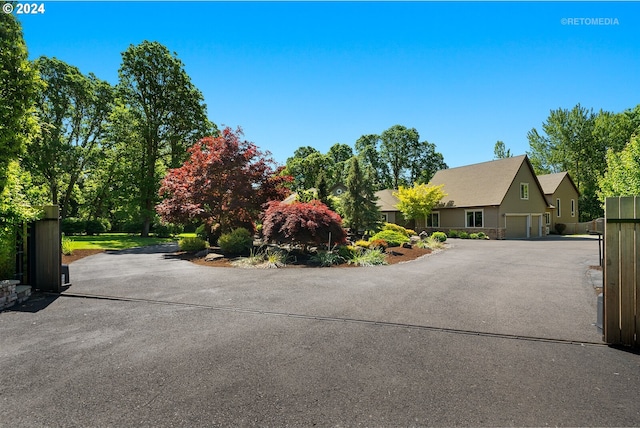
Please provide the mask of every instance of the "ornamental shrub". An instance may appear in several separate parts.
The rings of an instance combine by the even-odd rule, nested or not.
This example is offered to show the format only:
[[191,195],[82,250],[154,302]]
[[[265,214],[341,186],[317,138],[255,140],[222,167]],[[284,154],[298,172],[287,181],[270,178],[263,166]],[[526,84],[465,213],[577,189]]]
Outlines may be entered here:
[[[344,260],[350,260],[357,254],[362,251],[362,247],[358,246],[344,245],[342,245],[337,247],[337,251],[339,256]],[[366,242],[368,241],[363,241]]]
[[178,244],[181,251],[187,251],[192,252],[199,251],[203,250],[207,248],[207,242],[204,240],[197,237],[186,237],[179,240]]
[[73,253],[73,243],[72,239],[68,237],[63,233],[61,235],[61,244],[62,254],[65,255],[72,255]]
[[478,239],[487,239],[487,235],[483,232],[479,232],[478,234],[477,232]]
[[453,238],[458,238],[460,233],[459,231],[455,230],[450,230],[448,233],[448,237]]
[[234,254],[241,254],[247,252],[252,248],[253,242],[253,238],[248,230],[244,228],[238,228],[229,233],[222,234],[218,240],[218,244],[223,252]]
[[370,241],[362,240],[357,240],[354,245],[358,247],[367,248],[369,248],[371,244],[371,242]]
[[473,233],[469,234],[469,239],[479,239],[479,237],[477,233]]
[[388,230],[404,234],[408,237],[415,235],[416,235],[416,232],[412,230],[408,229],[405,228],[399,225],[392,223],[385,223],[382,230]]
[[439,232],[439,231],[438,232],[434,232],[431,236],[435,239],[439,240],[441,242],[445,242],[447,239],[447,235],[443,232]]
[[566,224],[560,223],[556,223],[555,225],[555,229],[558,234],[562,235],[564,232],[566,228]]
[[347,235],[342,227],[342,219],[338,214],[332,211],[324,204],[316,199],[308,203],[298,202],[287,204],[276,201],[270,202],[263,218],[263,235],[267,241],[287,242],[297,244],[307,245],[312,244],[317,245],[328,244],[332,245],[345,243]]
[[408,236],[404,233],[391,230],[382,230],[371,237],[369,240],[371,242],[378,240],[382,240],[386,241],[389,247],[396,247],[406,242],[410,242]]
[[469,234],[467,232],[463,231],[459,233],[459,238],[464,239],[469,239]]
[[383,239],[376,239],[372,241],[371,240],[369,247],[367,248],[373,249],[377,249],[386,250],[389,245],[388,242]]
[[331,251],[319,251],[309,259],[311,263],[317,264],[323,267],[326,267],[339,264],[344,262],[344,258],[339,255],[339,253]]
[[381,250],[377,249],[369,249],[358,252],[353,258],[348,261],[349,264],[353,264],[357,266],[364,266],[387,265],[385,253]]

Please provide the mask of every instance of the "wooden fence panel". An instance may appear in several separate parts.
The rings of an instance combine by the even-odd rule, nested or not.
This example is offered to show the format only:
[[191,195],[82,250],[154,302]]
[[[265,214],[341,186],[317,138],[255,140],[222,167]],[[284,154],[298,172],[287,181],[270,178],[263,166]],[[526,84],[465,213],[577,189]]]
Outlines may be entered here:
[[622,197],[618,198],[607,198],[605,202],[605,254],[604,273],[605,279],[604,302],[604,338],[606,343],[637,346],[640,334],[640,322],[637,318],[640,299],[639,293],[640,285],[638,267],[640,263],[640,255],[637,247],[640,236],[640,197]]

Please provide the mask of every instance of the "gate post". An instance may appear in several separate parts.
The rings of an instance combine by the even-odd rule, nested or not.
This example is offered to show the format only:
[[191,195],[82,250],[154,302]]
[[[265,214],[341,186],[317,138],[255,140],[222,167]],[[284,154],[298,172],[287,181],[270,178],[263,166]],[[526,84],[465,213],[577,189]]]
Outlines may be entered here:
[[59,213],[59,206],[44,206],[44,218],[35,222],[34,229],[32,262],[33,270],[32,284],[35,288],[46,291],[58,292],[62,291],[61,277],[61,243]]
[[604,288],[604,341],[611,344],[620,344],[630,346],[638,346],[640,342],[640,320],[636,320],[640,304],[640,253],[636,244],[640,238],[640,197],[636,196],[626,197],[605,198],[605,215]]

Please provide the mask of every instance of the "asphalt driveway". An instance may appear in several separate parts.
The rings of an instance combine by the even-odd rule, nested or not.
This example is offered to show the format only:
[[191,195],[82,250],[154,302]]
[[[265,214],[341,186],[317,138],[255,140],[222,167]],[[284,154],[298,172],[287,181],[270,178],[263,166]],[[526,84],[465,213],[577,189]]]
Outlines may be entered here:
[[586,237],[524,241],[451,241],[449,250],[404,264],[372,268],[253,270],[201,267],[170,257],[171,246],[96,255],[72,263],[70,275],[74,285],[57,298],[36,298],[17,310],[0,313],[1,426],[358,426],[504,426],[509,425],[640,426],[640,355],[604,346],[596,327],[596,298],[589,266],[598,264],[597,241]]

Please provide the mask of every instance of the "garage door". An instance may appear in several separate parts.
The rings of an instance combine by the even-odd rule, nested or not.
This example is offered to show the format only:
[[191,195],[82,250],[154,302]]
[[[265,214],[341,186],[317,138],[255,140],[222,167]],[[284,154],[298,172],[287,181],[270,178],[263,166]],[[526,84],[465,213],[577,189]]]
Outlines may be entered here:
[[527,238],[527,216],[506,216],[506,226],[505,237],[508,239]]

